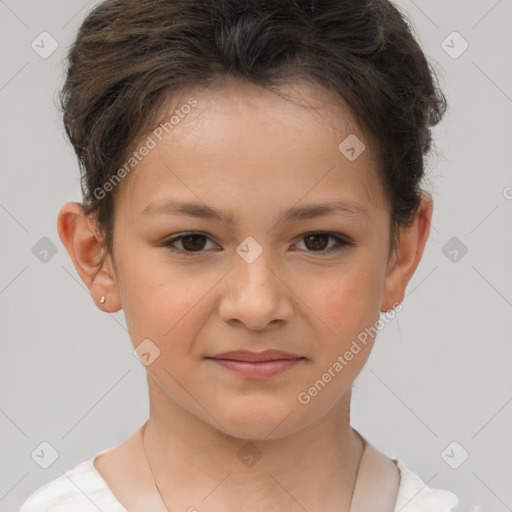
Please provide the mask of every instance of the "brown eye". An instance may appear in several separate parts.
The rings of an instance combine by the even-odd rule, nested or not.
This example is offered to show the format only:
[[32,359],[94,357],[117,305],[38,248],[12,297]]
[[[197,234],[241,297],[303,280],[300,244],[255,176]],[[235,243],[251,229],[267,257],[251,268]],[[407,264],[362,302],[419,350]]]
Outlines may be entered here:
[[[167,241],[162,242],[160,245],[166,247],[171,251],[175,252],[190,253],[197,253],[204,252],[203,250],[209,239],[209,237],[200,233],[190,233],[177,236]],[[177,246],[178,242],[181,242],[181,247]]]
[[[327,254],[354,246],[354,242],[331,233],[321,232],[314,232],[302,236],[301,242],[304,243],[306,252],[314,252],[322,254]],[[189,254],[206,252],[209,248],[205,247],[209,241],[214,247],[215,245],[208,236],[199,232],[190,232],[181,234],[159,244],[164,247],[173,252]],[[181,243],[181,248],[176,244]],[[330,241],[334,241],[333,245]]]
[[[352,242],[334,234],[322,232],[317,232],[315,233],[310,233],[302,236],[302,240],[306,248],[306,252],[317,252],[325,254],[347,248],[354,245]],[[335,243],[329,246],[329,241],[334,239]]]
[[311,234],[313,235],[308,235],[304,237],[305,242],[306,241],[305,245],[310,249],[315,250],[323,250],[327,247],[330,236],[325,234]]
[[206,237],[203,235],[189,235],[181,237],[181,242],[183,247],[188,251],[195,251],[203,249],[205,245],[205,241]]

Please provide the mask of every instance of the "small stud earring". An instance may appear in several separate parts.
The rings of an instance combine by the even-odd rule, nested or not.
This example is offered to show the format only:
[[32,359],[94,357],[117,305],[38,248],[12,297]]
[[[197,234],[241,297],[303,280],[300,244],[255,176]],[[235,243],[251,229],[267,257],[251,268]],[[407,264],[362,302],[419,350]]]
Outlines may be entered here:
[[100,304],[104,304],[106,300],[105,296],[102,296],[100,300],[99,301]]

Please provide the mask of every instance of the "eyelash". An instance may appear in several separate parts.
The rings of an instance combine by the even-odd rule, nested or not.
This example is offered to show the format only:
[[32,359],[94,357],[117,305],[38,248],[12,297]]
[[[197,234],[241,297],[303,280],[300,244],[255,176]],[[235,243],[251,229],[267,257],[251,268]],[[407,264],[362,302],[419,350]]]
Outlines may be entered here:
[[[328,254],[340,251],[355,246],[355,244],[349,240],[341,237],[333,233],[321,231],[309,232],[301,236],[300,241],[309,236],[316,235],[324,235],[336,241],[336,245],[328,249],[315,251],[311,250],[305,251],[314,254],[316,253],[321,254]],[[204,252],[204,250],[196,251],[187,251],[171,246],[175,243],[185,238],[193,236],[203,236],[209,239],[208,235],[200,232],[186,232],[172,238],[158,245],[165,247],[172,252],[178,252],[190,255],[200,254]]]

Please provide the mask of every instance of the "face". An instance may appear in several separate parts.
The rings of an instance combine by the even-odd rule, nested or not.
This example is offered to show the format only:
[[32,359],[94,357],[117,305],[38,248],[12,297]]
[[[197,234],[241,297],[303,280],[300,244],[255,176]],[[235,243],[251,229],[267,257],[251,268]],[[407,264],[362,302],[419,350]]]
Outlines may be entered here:
[[[379,320],[389,260],[389,209],[376,174],[371,144],[356,128],[346,108],[317,87],[306,83],[282,90],[288,98],[246,83],[233,81],[208,91],[190,92],[172,105],[171,112],[192,97],[198,102],[169,132],[150,133],[155,145],[121,183],[116,205],[113,258],[116,283],[133,345],[149,351],[147,370],[166,398],[205,423],[241,438],[275,438],[296,432],[321,419],[350,392],[350,386],[368,358],[373,340],[369,335],[363,344],[360,334]],[[228,351],[262,352],[271,349],[285,351],[298,358],[290,363],[266,363],[269,370],[281,368],[274,374],[246,374],[244,369],[257,367],[255,363],[230,364],[211,358]],[[355,135],[367,148],[354,160],[349,148],[341,151],[338,146],[350,135]],[[177,203],[189,204],[179,209]]]

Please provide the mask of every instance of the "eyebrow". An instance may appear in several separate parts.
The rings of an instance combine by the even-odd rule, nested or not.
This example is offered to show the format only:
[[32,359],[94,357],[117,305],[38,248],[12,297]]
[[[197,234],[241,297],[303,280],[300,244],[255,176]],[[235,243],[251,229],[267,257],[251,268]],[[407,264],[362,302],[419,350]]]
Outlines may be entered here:
[[[315,218],[331,214],[340,214],[350,216],[369,216],[368,211],[361,205],[352,201],[344,200],[331,202],[306,205],[307,206],[295,206],[280,215],[280,221],[290,222]],[[171,200],[165,200],[163,201],[150,203],[141,213],[141,215],[156,213],[180,214],[203,219],[214,219],[229,225],[233,225],[233,215],[230,215],[225,212],[216,210],[204,204],[200,203]]]

